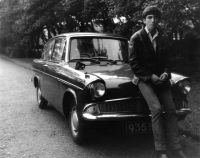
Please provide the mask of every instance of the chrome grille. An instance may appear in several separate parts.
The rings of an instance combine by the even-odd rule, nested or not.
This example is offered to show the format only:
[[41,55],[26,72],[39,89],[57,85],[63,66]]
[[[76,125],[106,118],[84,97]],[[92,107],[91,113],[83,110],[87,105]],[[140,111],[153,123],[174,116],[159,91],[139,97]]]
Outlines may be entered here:
[[149,112],[148,106],[147,105],[145,101],[141,98],[142,99],[127,100],[113,101],[100,103],[98,104],[100,112],[103,113],[141,113],[148,114]]

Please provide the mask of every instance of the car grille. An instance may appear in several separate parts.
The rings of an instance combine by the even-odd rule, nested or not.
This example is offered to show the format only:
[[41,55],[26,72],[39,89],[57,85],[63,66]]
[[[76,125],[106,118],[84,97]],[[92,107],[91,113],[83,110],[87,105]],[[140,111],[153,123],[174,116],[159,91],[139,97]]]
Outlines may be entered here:
[[131,100],[133,99],[129,100],[114,101],[101,103],[98,104],[100,112],[103,113],[140,113],[149,114],[149,110],[147,105],[145,101],[141,98],[140,99],[136,98],[138,99]]

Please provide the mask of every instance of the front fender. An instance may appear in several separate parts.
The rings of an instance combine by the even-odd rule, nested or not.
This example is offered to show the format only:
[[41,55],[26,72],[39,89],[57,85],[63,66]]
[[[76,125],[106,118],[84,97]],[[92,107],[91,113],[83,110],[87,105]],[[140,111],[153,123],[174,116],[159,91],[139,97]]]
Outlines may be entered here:
[[38,75],[34,75],[31,79],[31,81],[32,81],[35,88],[38,88],[36,87],[40,86],[40,77]]
[[189,104],[187,100],[187,96],[189,92],[189,91],[186,93],[184,93],[184,89],[186,85],[189,85],[190,87],[190,82],[191,82],[189,77],[181,75],[181,74],[176,73],[172,73],[171,76],[171,80],[170,80],[172,87],[172,91],[174,102],[176,106],[176,111],[178,118],[178,120],[183,120],[191,111],[190,107],[189,109]]
[[103,79],[102,79],[99,77],[93,74],[87,73],[85,73],[85,87],[86,87],[91,83],[98,81],[104,82]]
[[[74,99],[76,104],[76,106],[78,102],[76,93],[73,89],[69,88],[65,91],[64,96],[63,98],[67,96],[65,95],[69,95],[73,96]],[[71,97],[71,99],[72,99],[72,98]]]
[[180,75],[182,74],[174,73],[175,72],[171,73],[171,79],[170,80],[172,84],[176,84],[181,81],[186,79],[189,80],[190,80],[190,78],[186,76]]

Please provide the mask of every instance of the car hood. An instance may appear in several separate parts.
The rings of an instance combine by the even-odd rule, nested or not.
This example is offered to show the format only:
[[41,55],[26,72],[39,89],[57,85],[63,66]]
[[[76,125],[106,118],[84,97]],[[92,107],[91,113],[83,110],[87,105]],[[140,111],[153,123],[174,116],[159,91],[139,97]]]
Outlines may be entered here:
[[136,93],[138,93],[138,88],[132,83],[132,79],[133,75],[132,71],[129,65],[127,64],[122,64],[118,65],[114,65],[100,66],[95,66],[97,65],[85,67],[85,69],[84,71],[92,76],[96,76],[98,78],[102,79],[105,83],[107,91],[107,95],[113,96],[114,98],[113,94],[117,96],[115,97],[130,97],[135,96]]
[[94,75],[100,78],[105,81],[107,88],[113,87],[117,87],[121,85],[122,84],[126,83],[130,83],[132,79],[133,75],[132,71],[129,65],[128,64],[124,64],[122,65],[116,65],[98,66],[91,66],[85,67],[85,69],[84,71],[89,74]]

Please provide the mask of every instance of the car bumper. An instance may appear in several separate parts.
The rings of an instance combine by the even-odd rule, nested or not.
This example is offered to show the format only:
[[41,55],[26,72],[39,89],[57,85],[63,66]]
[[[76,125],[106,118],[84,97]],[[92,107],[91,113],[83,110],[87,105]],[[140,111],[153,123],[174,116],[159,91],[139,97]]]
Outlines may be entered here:
[[104,114],[94,115],[87,113],[83,113],[83,118],[86,120],[91,120],[89,121],[96,120],[103,120],[101,121],[106,120],[115,120],[119,119],[132,118],[141,118],[150,117],[151,115],[135,114]]
[[[98,121],[109,120],[117,120],[121,119],[134,118],[146,118],[151,117],[151,114],[122,114],[118,113],[108,114],[92,114],[85,112],[83,112],[82,117],[86,120],[91,121],[100,120]],[[179,117],[185,116],[190,113],[191,113],[191,109],[189,108],[181,108],[183,109],[176,110],[176,114],[178,118]],[[163,113],[165,113],[164,111]]]
[[176,110],[176,114],[179,115],[186,115],[192,112],[193,111],[189,108],[182,108],[178,110]]

